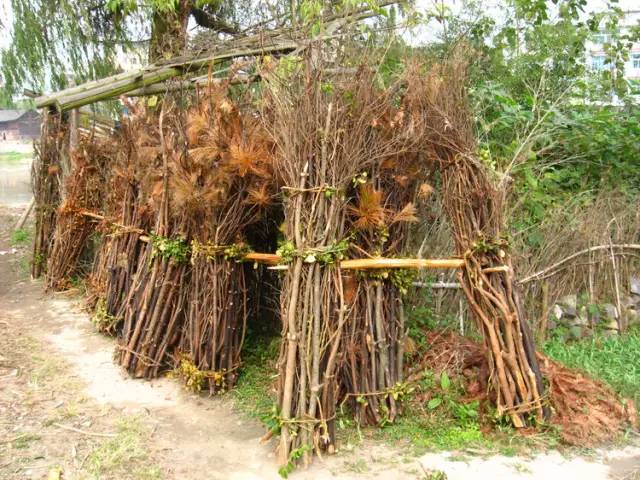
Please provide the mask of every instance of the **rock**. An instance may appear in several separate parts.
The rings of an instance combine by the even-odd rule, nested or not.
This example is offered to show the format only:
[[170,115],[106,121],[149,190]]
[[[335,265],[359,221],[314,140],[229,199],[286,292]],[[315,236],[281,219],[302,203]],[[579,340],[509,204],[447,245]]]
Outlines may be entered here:
[[609,329],[607,330],[603,330],[601,333],[602,337],[607,338],[609,338],[618,335],[618,330],[615,330]]
[[570,320],[570,323],[575,326],[587,326],[589,325],[589,321],[584,317],[578,315]]
[[552,309],[551,312],[552,317],[556,319],[556,320],[560,320],[562,318],[563,314],[563,310],[561,306],[557,304],[555,304]]
[[603,305],[603,308],[605,312],[605,316],[609,319],[616,319],[618,316],[617,308],[613,305],[609,303]]
[[569,331],[570,334],[573,339],[579,339],[583,337],[583,331],[582,327],[578,326],[572,326]]
[[605,330],[615,330],[617,331],[619,327],[618,324],[618,322],[614,319],[612,320],[611,320],[604,326]]
[[625,317],[627,325],[627,327],[631,327],[636,325],[640,325],[640,312],[634,309],[627,309],[625,312]]
[[640,303],[640,296],[632,295],[628,296],[626,296],[621,299],[621,307],[625,308],[633,308]]
[[571,294],[563,297],[562,297],[558,303],[566,309],[571,309],[576,312],[577,306],[577,295],[575,294]]
[[575,307],[569,306],[563,306],[563,316],[572,318],[577,316],[578,315],[577,310]]
[[640,278],[635,276],[631,276],[630,281],[630,289],[631,293],[635,294],[640,296]]
[[556,328],[557,328],[557,324],[555,320],[548,320],[547,325],[547,330],[552,330]]
[[592,308],[590,312],[588,316],[588,317],[590,321],[593,325],[597,325],[602,320],[601,315],[599,309],[595,308]]

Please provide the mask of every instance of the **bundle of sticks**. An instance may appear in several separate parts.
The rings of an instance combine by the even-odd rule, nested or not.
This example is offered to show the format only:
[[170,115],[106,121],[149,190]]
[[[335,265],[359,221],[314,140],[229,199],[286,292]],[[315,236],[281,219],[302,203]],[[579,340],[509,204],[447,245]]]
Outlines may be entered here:
[[141,270],[145,244],[139,241],[144,232],[148,232],[153,222],[154,204],[158,202],[158,181],[157,170],[162,165],[157,137],[157,117],[143,107],[129,102],[130,116],[123,119],[120,131],[117,136],[118,147],[111,160],[109,177],[105,186],[108,191],[104,204],[104,219],[101,226],[103,237],[89,280],[90,296],[87,302],[90,308],[95,309],[94,322],[99,330],[112,335],[119,334],[128,302],[131,286],[137,273]]
[[192,223],[191,283],[188,295],[188,316],[180,344],[180,352],[177,358],[181,373],[198,372],[200,380],[186,379],[196,389],[207,387],[212,394],[234,386],[241,360],[241,350],[246,333],[249,304],[243,260],[250,247],[246,243],[247,229],[267,212],[273,200],[272,147],[259,122],[253,115],[241,112],[238,107],[227,95],[227,84],[215,87],[211,87],[188,113],[186,127],[188,147],[186,162],[181,170],[173,172],[171,187],[174,197],[174,204]]
[[460,281],[472,313],[483,336],[491,372],[491,386],[495,394],[498,413],[508,415],[516,427],[524,427],[533,418],[540,420],[548,415],[542,401],[544,390],[541,373],[535,353],[535,347],[524,312],[505,234],[505,206],[507,187],[504,181],[480,162],[476,155],[475,139],[470,111],[466,101],[467,61],[459,50],[447,63],[433,67],[427,76],[416,76],[415,111],[421,111],[424,119],[424,148],[430,158],[439,165],[442,174],[444,207],[450,222],[458,254],[465,260],[465,266],[459,273]]
[[[81,256],[86,249],[91,247],[89,237],[96,232],[96,223],[81,213],[86,210],[94,211],[102,205],[105,192],[104,185],[105,166],[113,154],[113,143],[107,140],[101,140],[90,135],[81,137],[78,146],[70,153],[72,168],[64,183],[64,199],[57,212],[56,226],[52,240],[52,245],[48,259],[46,280],[47,290],[61,290],[67,288],[71,279],[77,274],[82,273]],[[92,257],[90,251],[88,257]]]
[[[392,216],[396,225],[415,220],[409,203],[394,211],[385,205],[376,189],[381,178],[371,179],[370,173],[413,142],[409,129],[390,127],[397,110],[393,108],[395,89],[378,88],[374,71],[364,67],[354,77],[338,81],[327,78],[317,58],[306,58],[293,77],[267,76],[266,111],[263,115],[276,145],[273,169],[279,174],[284,194],[285,238],[278,251],[289,267],[283,282],[281,295],[282,343],[279,361],[278,391],[281,420],[280,461],[286,464],[293,452],[302,450],[307,464],[313,451],[333,451],[335,447],[335,417],[337,404],[342,400],[345,389],[354,396],[381,396],[379,404],[372,400],[369,410],[377,422],[384,402],[394,403],[392,388],[400,377],[403,333],[398,290],[378,280],[345,278],[337,263],[360,242],[359,252],[387,243],[380,238],[386,235],[382,226]],[[403,243],[401,228],[394,236],[394,252]],[[384,252],[375,247],[369,254],[378,256]]]
[[33,247],[31,274],[32,278],[39,278],[45,271],[57,218],[56,212],[61,200],[61,179],[62,153],[64,149],[66,134],[65,124],[60,115],[46,113],[43,117],[40,141],[35,143],[35,152],[31,176],[35,205],[35,237]]

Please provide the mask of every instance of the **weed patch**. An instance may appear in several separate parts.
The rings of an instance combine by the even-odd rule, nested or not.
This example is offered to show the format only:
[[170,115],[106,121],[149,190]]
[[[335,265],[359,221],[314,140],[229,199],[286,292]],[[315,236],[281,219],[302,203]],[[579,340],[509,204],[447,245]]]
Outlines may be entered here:
[[11,232],[10,243],[12,247],[19,247],[28,245],[30,242],[30,235],[28,231],[24,229],[18,229]]
[[144,465],[148,460],[148,449],[144,440],[148,437],[149,433],[138,417],[125,417],[119,421],[117,426],[118,432],[115,438],[104,441],[91,451],[86,462],[86,469],[91,478],[96,479],[112,478],[123,479],[150,480],[163,478],[159,467]]
[[33,154],[29,152],[24,152],[10,151],[8,152],[4,152],[0,153],[0,162],[13,163],[17,163],[24,160],[31,158]]

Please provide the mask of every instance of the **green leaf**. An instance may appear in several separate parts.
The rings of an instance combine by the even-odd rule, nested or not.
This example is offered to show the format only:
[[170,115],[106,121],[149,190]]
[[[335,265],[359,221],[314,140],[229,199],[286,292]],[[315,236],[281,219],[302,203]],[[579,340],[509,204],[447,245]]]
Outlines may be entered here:
[[442,372],[440,381],[442,390],[447,391],[449,390],[450,386],[450,380],[446,372]]
[[429,410],[433,410],[435,409],[442,404],[442,399],[439,397],[435,397],[428,402],[427,407]]

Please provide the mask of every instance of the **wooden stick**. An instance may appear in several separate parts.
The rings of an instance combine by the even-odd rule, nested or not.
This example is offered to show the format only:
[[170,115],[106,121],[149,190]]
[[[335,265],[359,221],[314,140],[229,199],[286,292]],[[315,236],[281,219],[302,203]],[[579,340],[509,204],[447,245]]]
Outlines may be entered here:
[[543,269],[520,280],[518,283],[521,284],[527,283],[536,279],[554,270],[565,263],[575,258],[584,254],[596,251],[613,249],[617,249],[640,250],[640,244],[612,244],[610,245],[601,245],[588,248],[577,252],[557,262],[550,266]]
[[17,230],[21,229],[25,223],[29,215],[32,210],[35,203],[35,198],[33,195],[29,204],[14,227],[14,231]]
[[118,435],[111,433],[106,433],[90,432],[73,427],[57,423],[53,423],[53,425],[59,428],[66,430],[71,431],[85,435],[91,436],[106,437],[112,438]]

